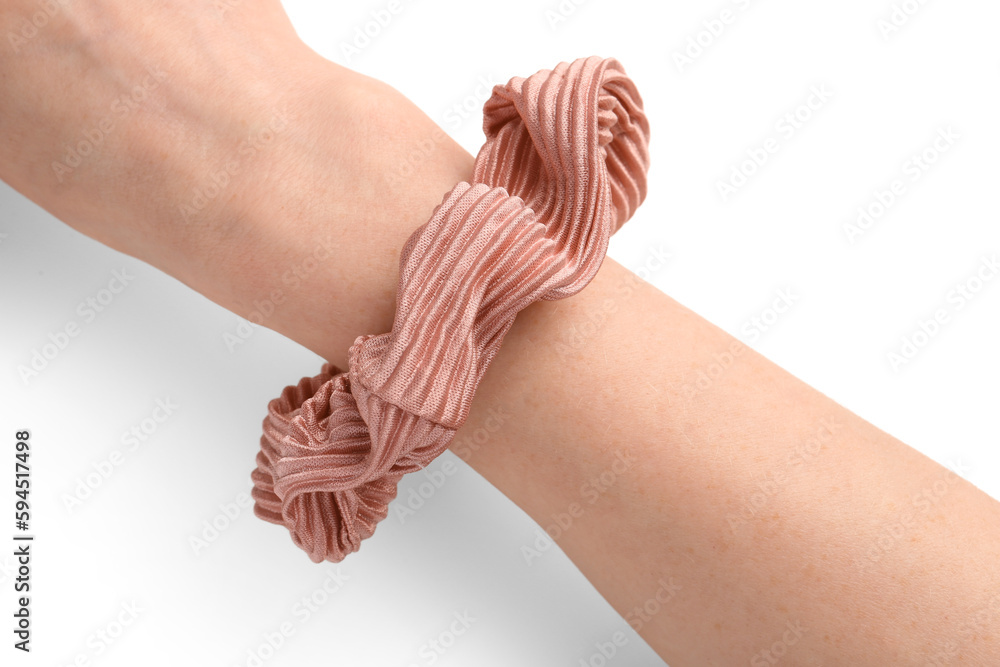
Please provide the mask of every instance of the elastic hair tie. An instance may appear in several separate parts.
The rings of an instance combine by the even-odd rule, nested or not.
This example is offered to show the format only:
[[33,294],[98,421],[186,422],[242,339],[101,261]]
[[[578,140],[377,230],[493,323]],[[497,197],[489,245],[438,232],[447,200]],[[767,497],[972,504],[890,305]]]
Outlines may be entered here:
[[610,236],[628,220],[645,197],[649,130],[637,89],[616,60],[589,57],[495,87],[484,108],[485,143],[475,160],[473,183],[461,182],[447,195],[426,224],[412,234],[402,249],[394,324],[390,333],[360,336],[351,348],[347,373],[327,362],[318,375],[285,388],[280,397],[270,402],[252,478],[256,516],[287,527],[294,541],[315,562],[338,562],[358,548],[386,515],[402,475],[424,468],[445,449],[467,417],[476,388],[520,310],[537,301],[561,299],[581,291],[596,274],[606,253]]

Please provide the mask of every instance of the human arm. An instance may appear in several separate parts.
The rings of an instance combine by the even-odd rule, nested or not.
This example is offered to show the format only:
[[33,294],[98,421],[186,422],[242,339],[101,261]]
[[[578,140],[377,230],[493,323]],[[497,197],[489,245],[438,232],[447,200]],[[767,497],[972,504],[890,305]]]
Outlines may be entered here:
[[[886,552],[882,574],[850,569],[923,486],[945,471],[844,411],[747,350],[710,389],[692,395],[685,388],[733,344],[730,338],[609,262],[585,292],[565,302],[539,304],[521,315],[489,372],[453,449],[545,526],[576,502],[588,502],[580,486],[615,465],[611,453],[626,446],[638,461],[575,520],[560,543],[605,597],[625,615],[655,595],[664,576],[682,586],[661,612],[643,625],[642,634],[673,664],[744,661],[783,636],[787,620],[809,629],[793,649],[805,652],[831,638],[829,661],[880,664],[893,661],[878,644],[888,636],[914,653],[952,636],[971,652],[984,644],[965,635],[962,616],[982,601],[977,595],[995,589],[996,502],[958,482],[933,507],[952,510],[923,517],[906,536],[921,537],[920,549],[897,547]],[[144,70],[117,75],[107,87],[83,85],[46,129],[42,105],[29,96],[42,77],[23,82],[1,117],[23,103],[22,122],[6,121],[3,178],[77,228],[173,274],[245,317],[280,284],[287,296],[265,323],[340,365],[355,335],[389,330],[398,248],[454,183],[466,177],[471,158],[447,140],[435,143],[442,151],[392,190],[385,187],[412,144],[436,136],[437,129],[422,113],[380,85],[318,60],[290,38],[271,47],[291,61],[269,73],[240,63],[281,60],[253,53],[270,40],[239,40],[239,13],[231,15],[196,45],[220,47],[231,67],[215,56],[194,59],[217,67],[200,76],[186,71],[179,38],[162,38],[168,76],[141,110],[125,117],[98,159],[73,170],[83,180],[69,196],[41,178],[60,151],[50,151],[46,132],[64,132],[73,139],[89,129],[89,120]],[[292,97],[296,118],[242,168],[230,187],[189,223],[178,208],[268,120],[284,94]],[[801,471],[787,460],[825,417],[844,424],[844,447],[822,450]],[[728,519],[781,469],[787,479],[763,506],[782,518],[732,526]],[[592,313],[604,311],[607,297],[617,304],[605,325],[565,356],[554,346]],[[292,290],[280,280],[289,267],[303,266],[329,231],[337,234],[334,254]],[[491,407],[511,415],[484,446],[472,451],[469,438],[489,424]],[[968,564],[950,564],[958,546],[974,550]],[[105,90],[91,112],[78,93]],[[892,627],[909,610],[916,626]],[[963,606],[943,624],[947,604]],[[919,597],[926,590],[946,590],[948,595]],[[42,167],[35,175],[21,170],[34,162]],[[34,146],[23,139],[41,128]],[[262,31],[248,16],[247,31]]]

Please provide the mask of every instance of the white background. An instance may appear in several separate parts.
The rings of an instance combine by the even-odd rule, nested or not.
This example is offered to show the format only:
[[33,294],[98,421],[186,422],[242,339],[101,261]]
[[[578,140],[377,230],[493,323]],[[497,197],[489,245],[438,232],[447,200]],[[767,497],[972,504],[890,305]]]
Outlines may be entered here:
[[[850,409],[999,497],[1000,278],[991,280],[961,309],[949,292],[973,277],[983,258],[999,253],[998,202],[1000,5],[984,0],[926,3],[888,36],[878,27],[894,10],[890,0],[806,3],[787,0],[666,3],[588,0],[553,22],[560,3],[411,1],[349,63],[342,49],[386,2],[328,3],[300,0],[286,5],[303,38],[325,56],[396,85],[473,153],[480,144],[481,77],[498,82],[588,54],[615,56],[636,81],[651,119],[653,163],[648,201],[612,243],[611,256],[637,269],[660,247],[672,254],[667,266],[649,277],[657,286]],[[319,370],[320,358],[262,328],[233,353],[222,339],[240,320],[167,276],[83,237],[0,184],[0,369],[3,542],[10,544],[14,430],[32,431],[34,653],[9,664],[65,665],[81,655],[99,665],[248,665],[248,655],[287,620],[295,632],[264,665],[430,666],[420,647],[448,629],[455,612],[477,619],[433,665],[578,666],[619,629],[629,640],[608,665],[663,665],[563,555],[554,550],[527,567],[519,548],[535,539],[535,524],[449,452],[430,467],[452,460],[459,470],[404,524],[392,513],[365,547],[338,567],[344,584],[305,620],[294,605],[319,589],[334,565],[313,565],[281,528],[261,521],[235,500],[247,491],[266,403],[284,386]],[[179,407],[72,512],[63,500],[167,397]],[[16,370],[71,319],[83,329],[38,377],[24,383]],[[907,189],[852,245],[844,228],[898,177]],[[725,202],[716,186],[771,136],[780,148]],[[906,365],[893,369],[888,356],[940,307],[949,319]],[[76,305],[99,292],[122,267],[136,278],[91,322],[83,322]],[[4,665],[11,656],[12,548],[2,547],[0,576]],[[959,139],[914,181],[905,163],[932,145],[938,129],[950,127]],[[763,314],[783,288],[795,296],[794,305],[756,339],[744,334],[744,325]],[[814,85],[833,94],[808,117],[790,138],[777,123],[808,100]],[[724,9],[733,20],[684,66],[675,59]],[[96,635],[134,601],[141,609],[135,622],[102,651]],[[214,520],[225,529],[196,554],[189,540]],[[448,110],[464,101],[478,110],[464,121]],[[425,480],[418,474],[403,481],[401,496]],[[226,527],[224,507],[241,512]],[[668,339],[649,342],[669,352]]]

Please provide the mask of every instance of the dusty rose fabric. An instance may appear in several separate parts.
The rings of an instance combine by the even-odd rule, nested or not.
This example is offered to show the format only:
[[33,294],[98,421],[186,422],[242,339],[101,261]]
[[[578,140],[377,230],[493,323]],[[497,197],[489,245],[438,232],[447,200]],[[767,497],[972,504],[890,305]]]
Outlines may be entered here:
[[419,470],[444,451],[467,416],[477,386],[519,311],[539,299],[555,300],[577,293],[594,277],[605,255],[610,235],[629,219],[645,196],[649,129],[637,90],[616,60],[590,57],[496,87],[484,107],[485,142],[476,159],[473,183],[459,183],[444,199],[429,221],[411,236],[402,251],[394,325],[389,333],[359,337],[351,348],[347,373],[326,363],[320,374],[288,387],[270,403],[253,478],[256,516],[288,527],[294,541],[314,561],[341,561],[375,531],[404,474]]

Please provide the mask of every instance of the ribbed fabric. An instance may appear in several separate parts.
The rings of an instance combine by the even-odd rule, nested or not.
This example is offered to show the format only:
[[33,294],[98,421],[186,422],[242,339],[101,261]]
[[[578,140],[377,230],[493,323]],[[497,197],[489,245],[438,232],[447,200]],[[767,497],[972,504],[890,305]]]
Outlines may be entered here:
[[424,467],[445,450],[468,415],[475,390],[519,311],[539,299],[556,300],[577,293],[596,275],[605,255],[610,235],[629,219],[645,197],[649,130],[637,90],[616,60],[590,57],[496,87],[484,107],[485,142],[476,159],[473,183],[459,183],[444,199],[428,222],[411,235],[402,251],[394,323],[390,333],[360,336],[350,350],[348,373],[326,363],[318,376],[303,379],[270,403],[253,478],[256,516],[285,526],[313,561],[339,561],[359,547],[385,517],[401,476]]

